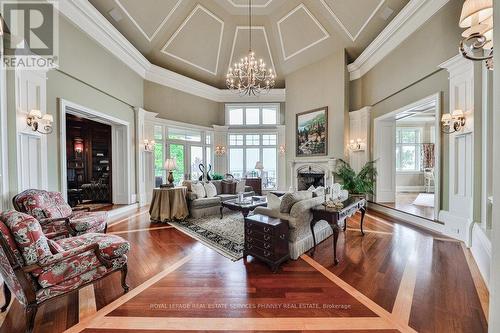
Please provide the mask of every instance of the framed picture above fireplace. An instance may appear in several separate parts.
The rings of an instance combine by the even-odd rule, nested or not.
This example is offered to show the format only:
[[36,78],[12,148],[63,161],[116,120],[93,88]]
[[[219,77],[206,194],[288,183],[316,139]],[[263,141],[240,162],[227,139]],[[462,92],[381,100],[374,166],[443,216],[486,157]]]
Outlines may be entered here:
[[328,141],[328,106],[300,113],[296,115],[296,157],[320,156],[324,156],[328,154],[328,149],[327,145]]

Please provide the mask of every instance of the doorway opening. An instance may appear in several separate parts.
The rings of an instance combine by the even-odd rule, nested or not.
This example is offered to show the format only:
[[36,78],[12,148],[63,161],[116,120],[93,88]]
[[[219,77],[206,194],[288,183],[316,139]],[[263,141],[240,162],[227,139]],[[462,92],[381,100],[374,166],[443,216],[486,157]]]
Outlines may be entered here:
[[439,186],[440,182],[439,168],[440,156],[440,95],[436,94],[375,119],[375,156],[378,160],[377,188],[375,202],[381,205],[422,218],[433,221],[438,219],[440,204]]
[[66,145],[67,167],[67,183],[68,187],[67,192],[68,201],[71,206],[85,206],[93,209],[105,207],[112,204],[112,157],[111,134],[111,126],[70,114],[66,116]]

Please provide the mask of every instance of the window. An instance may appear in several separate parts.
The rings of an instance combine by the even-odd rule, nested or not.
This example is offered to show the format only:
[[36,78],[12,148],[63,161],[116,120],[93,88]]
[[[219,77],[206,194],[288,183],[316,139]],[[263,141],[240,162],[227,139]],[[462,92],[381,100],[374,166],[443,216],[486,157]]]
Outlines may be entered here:
[[396,171],[401,172],[416,172],[421,171],[421,146],[422,128],[396,128]]
[[167,174],[164,168],[164,163],[167,158],[175,158],[177,163],[177,169],[173,173],[176,185],[180,185],[184,179],[197,179],[201,174],[199,167],[200,163],[204,163],[208,171],[208,165],[213,162],[212,148],[213,136],[212,132],[189,128],[173,127],[161,125],[153,125],[153,131],[155,140],[154,157],[155,186],[158,186],[166,182]]
[[226,118],[227,116],[226,124],[230,126],[251,126],[256,127],[261,126],[276,125],[278,124],[279,104],[268,104],[260,105],[256,104],[240,105],[236,105],[226,104]]
[[264,189],[275,189],[277,186],[277,134],[229,134],[229,171],[235,178],[254,177],[258,176],[258,172],[255,168],[256,162],[262,161],[264,168],[262,175]]

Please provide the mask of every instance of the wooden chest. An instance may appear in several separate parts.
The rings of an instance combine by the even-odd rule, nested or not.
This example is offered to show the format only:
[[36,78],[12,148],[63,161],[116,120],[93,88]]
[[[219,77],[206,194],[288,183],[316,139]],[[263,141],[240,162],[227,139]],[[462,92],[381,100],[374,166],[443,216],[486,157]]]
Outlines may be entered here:
[[288,222],[279,219],[257,214],[245,218],[245,242],[244,257],[250,255],[259,259],[270,265],[271,269],[276,272],[280,264],[289,259],[289,229]]

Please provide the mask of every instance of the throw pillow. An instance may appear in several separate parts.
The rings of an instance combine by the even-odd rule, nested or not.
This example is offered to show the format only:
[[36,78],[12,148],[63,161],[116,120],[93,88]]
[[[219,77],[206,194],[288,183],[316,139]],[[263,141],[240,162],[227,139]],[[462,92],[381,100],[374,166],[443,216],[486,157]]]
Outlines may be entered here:
[[236,182],[229,180],[223,180],[221,183],[221,188],[222,194],[236,194]]
[[315,191],[315,187],[312,185],[308,188],[307,192],[308,191],[314,192]]
[[245,192],[245,188],[246,184],[245,181],[241,180],[243,181],[238,181],[236,185],[236,193],[243,193]]
[[272,193],[268,193],[267,196],[267,207],[272,210],[276,210],[279,211],[281,203],[281,199],[276,195]]
[[298,191],[300,192],[291,193],[287,193],[282,197],[280,207],[280,212],[283,213],[290,213],[290,211],[293,205],[298,202],[304,200],[313,198],[312,197],[312,192],[308,191]]
[[191,188],[192,188],[192,192],[196,194],[197,198],[203,198],[206,196],[205,189],[205,188],[202,183],[192,183]]
[[312,191],[313,195],[313,197],[323,197],[325,194],[325,188],[321,186],[318,187],[314,190]]
[[217,194],[217,190],[214,184],[212,183],[203,183],[206,194],[206,197],[209,198],[215,197]]

